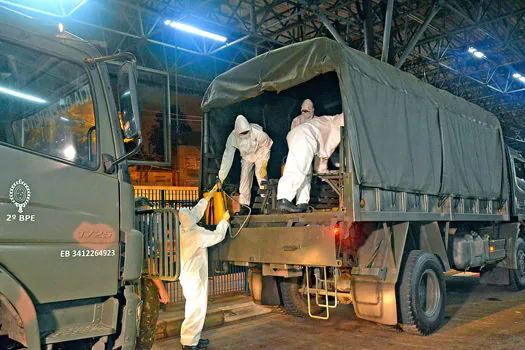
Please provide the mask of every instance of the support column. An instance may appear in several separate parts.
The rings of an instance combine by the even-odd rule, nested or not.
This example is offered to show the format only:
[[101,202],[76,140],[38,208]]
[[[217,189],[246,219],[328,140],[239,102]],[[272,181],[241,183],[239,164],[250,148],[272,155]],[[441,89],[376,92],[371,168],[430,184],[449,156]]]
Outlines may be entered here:
[[411,39],[403,53],[400,59],[396,64],[396,68],[400,68],[404,63],[412,51],[419,40],[441,8],[441,7],[437,5],[433,5],[433,6],[428,12],[424,22]]
[[391,30],[393,11],[394,0],[388,0],[386,11],[385,20],[382,51],[381,61],[388,62],[389,52],[389,48],[391,40]]

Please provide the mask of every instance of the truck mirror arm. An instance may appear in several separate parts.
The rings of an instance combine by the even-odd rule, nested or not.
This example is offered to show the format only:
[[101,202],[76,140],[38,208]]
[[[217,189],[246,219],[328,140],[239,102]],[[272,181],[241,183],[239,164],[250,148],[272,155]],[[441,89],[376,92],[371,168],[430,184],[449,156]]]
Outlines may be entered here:
[[113,173],[115,171],[114,167],[118,164],[125,160],[134,155],[139,151],[142,146],[143,140],[141,133],[139,133],[135,139],[137,142],[137,144],[133,150],[116,159],[117,160],[105,159],[103,160],[104,166],[104,171],[109,174]]

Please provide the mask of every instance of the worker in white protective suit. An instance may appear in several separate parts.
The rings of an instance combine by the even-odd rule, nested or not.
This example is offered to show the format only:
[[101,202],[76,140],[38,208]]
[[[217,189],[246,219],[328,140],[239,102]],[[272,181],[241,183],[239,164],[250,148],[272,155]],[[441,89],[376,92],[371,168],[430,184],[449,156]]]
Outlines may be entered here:
[[314,107],[313,102],[309,99],[305,99],[302,104],[301,107],[301,114],[294,118],[291,125],[291,129],[293,129],[297,126],[305,122],[314,118]]
[[[333,116],[328,116],[316,117],[301,124],[291,130],[287,136],[287,141],[289,150],[285,166],[283,175],[279,181],[277,195],[277,208],[287,212],[302,212],[306,211],[310,197],[310,193],[312,166],[314,155],[327,162],[331,155],[340,143],[340,127],[344,125],[344,114],[338,114]],[[291,202],[296,197],[296,206]]]
[[219,172],[219,179],[222,183],[227,176],[232,166],[236,149],[239,150],[241,157],[241,172],[239,190],[239,203],[243,205],[240,214],[247,214],[248,210],[245,206],[249,206],[251,198],[251,191],[253,180],[253,170],[255,166],[255,174],[259,187],[266,180],[267,174],[267,167],[273,142],[269,136],[264,132],[261,126],[250,122],[242,115],[238,115],[236,119],[234,129],[229,136],[227,140]]
[[219,243],[224,239],[229,227],[228,221],[230,216],[227,211],[213,232],[197,225],[203,216],[210,200],[216,191],[216,186],[206,197],[200,200],[196,206],[191,209],[183,208],[179,210],[180,230],[180,247],[181,269],[179,280],[186,300],[185,309],[185,318],[182,324],[180,341],[183,349],[205,349],[209,343],[208,339],[200,339],[207,309],[208,283],[208,259],[207,248]]

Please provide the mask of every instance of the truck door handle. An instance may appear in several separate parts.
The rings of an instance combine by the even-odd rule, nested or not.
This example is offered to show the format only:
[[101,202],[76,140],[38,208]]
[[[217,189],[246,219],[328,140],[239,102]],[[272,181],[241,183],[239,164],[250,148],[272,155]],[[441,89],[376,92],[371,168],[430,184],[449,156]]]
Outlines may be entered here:
[[302,248],[300,247],[302,246],[292,245],[287,245],[282,247],[282,249],[285,251],[294,251]]

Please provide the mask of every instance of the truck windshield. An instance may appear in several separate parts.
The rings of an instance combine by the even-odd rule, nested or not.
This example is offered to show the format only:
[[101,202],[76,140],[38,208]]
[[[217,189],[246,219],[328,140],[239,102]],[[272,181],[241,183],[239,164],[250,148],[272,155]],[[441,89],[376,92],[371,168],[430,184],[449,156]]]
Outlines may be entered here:
[[94,107],[87,73],[82,66],[30,49],[7,42],[0,41],[0,142],[85,167],[94,168],[97,164],[97,149]]

